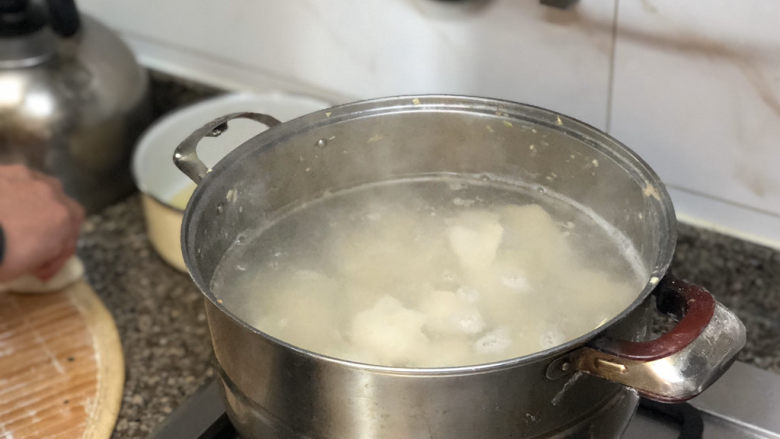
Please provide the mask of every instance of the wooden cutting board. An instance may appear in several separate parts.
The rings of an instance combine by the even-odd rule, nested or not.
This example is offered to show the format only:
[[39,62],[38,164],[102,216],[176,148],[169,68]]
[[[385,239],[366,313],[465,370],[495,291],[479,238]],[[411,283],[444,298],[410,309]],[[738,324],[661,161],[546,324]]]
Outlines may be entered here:
[[50,438],[55,439],[77,438],[104,439],[110,437],[120,407],[124,377],[124,364],[122,351],[116,327],[110,314],[88,284],[82,280],[57,293],[37,295],[23,295],[0,293],[0,439]]

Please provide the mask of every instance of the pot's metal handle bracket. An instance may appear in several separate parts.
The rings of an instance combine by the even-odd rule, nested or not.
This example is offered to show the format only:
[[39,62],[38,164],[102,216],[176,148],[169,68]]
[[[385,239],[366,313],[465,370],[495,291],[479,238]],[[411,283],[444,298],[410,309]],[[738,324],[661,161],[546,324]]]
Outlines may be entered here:
[[698,395],[726,371],[746,341],[744,326],[737,316],[719,303],[705,289],[668,275],[655,290],[658,311],[675,315],[680,319],[673,329],[652,341],[637,342],[601,337],[579,350],[574,364],[578,370],[635,388],[645,397],[662,402],[681,402]]
[[174,153],[173,160],[175,165],[185,174],[197,184],[201,181],[210,170],[200,159],[197,154],[197,147],[200,141],[205,137],[216,137],[220,135],[228,129],[228,122],[233,119],[242,118],[256,121],[270,128],[281,123],[280,121],[273,117],[265,114],[249,112],[239,112],[226,115],[211,121],[192,133],[183,141],[179,144]]

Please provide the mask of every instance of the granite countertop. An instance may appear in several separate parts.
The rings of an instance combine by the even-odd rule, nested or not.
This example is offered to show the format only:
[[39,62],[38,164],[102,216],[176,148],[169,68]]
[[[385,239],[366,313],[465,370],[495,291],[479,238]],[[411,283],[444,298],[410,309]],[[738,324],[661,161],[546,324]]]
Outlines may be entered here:
[[[144,438],[179,404],[213,377],[210,342],[201,295],[188,276],[167,265],[153,250],[145,234],[140,200],[137,194],[87,219],[78,252],[86,264],[88,280],[114,316],[122,342],[126,365],[126,379],[122,405],[113,438]],[[780,374],[780,252],[758,245],[686,225],[680,225],[678,244],[672,268],[678,276],[707,287],[725,305],[737,313],[746,325],[749,342],[737,359]],[[177,106],[216,93],[213,89],[172,79],[159,74],[152,74],[155,112],[159,115]]]

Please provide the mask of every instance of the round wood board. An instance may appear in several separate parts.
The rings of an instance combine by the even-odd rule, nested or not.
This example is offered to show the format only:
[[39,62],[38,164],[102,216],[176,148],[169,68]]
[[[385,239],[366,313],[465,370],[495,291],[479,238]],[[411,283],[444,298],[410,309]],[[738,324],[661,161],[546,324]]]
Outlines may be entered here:
[[102,439],[110,437],[120,408],[124,378],[124,361],[119,337],[112,317],[86,281],[81,280],[59,292],[37,295],[20,295],[0,292],[0,439],[40,438],[63,439],[79,438]]

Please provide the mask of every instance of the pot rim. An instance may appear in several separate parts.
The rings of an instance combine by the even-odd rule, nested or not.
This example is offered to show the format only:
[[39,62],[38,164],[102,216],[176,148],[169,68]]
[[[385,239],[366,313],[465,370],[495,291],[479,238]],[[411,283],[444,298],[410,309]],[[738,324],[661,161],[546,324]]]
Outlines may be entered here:
[[[185,210],[181,232],[182,252],[190,277],[210,304],[242,328],[303,356],[345,367],[392,375],[429,376],[448,376],[489,372],[518,366],[561,355],[581,346],[624,318],[647,298],[667,272],[673,256],[677,237],[675,212],[670,196],[660,178],[640,156],[621,142],[604,132],[580,120],[542,107],[495,98],[446,94],[426,94],[383,97],[352,102],[313,112],[270,128],[249,139],[229,153],[206,174],[195,190]],[[647,279],[643,288],[634,301],[622,311],[598,327],[580,336],[553,347],[526,355],[483,364],[440,367],[399,367],[370,364],[333,357],[298,347],[266,333],[250,325],[232,312],[215,297],[209,286],[201,276],[193,272],[195,247],[190,241],[190,232],[193,213],[210,182],[220,176],[222,170],[246,154],[256,153],[258,149],[274,148],[278,141],[303,129],[384,113],[423,111],[423,110],[465,112],[504,117],[508,119],[526,121],[564,132],[569,136],[599,151],[632,171],[632,176],[640,176],[647,186],[645,196],[656,198],[662,221],[667,226],[653,267],[648,267]]]

